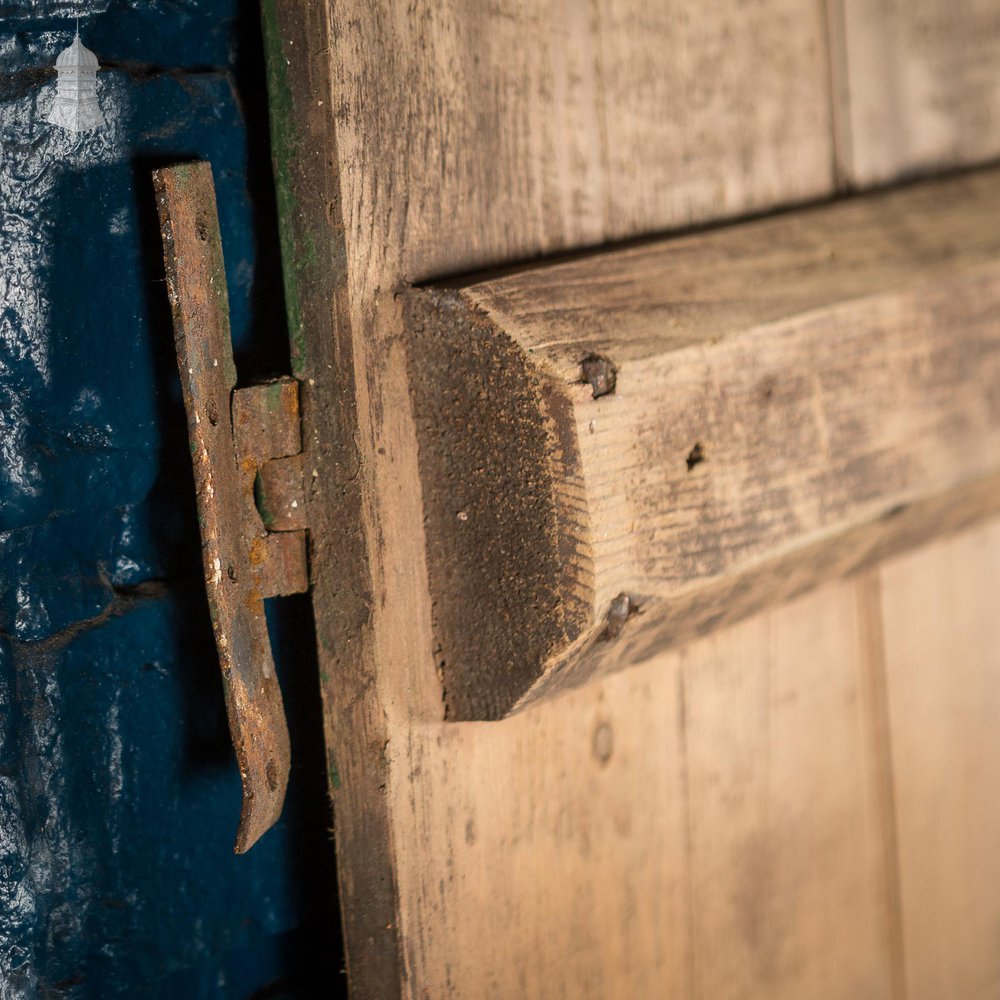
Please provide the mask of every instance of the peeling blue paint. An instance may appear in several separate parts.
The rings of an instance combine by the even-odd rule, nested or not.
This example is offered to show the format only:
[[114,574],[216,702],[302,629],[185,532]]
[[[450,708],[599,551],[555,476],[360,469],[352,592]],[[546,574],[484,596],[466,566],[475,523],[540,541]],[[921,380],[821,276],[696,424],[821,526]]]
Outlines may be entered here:
[[[311,657],[307,603],[290,601],[269,609],[275,631],[298,664],[285,683],[295,759],[287,818],[244,858],[231,854],[240,799],[202,587],[189,459],[148,176],[154,165],[194,157],[213,160],[229,280],[235,349],[243,377],[288,367],[276,265],[261,204],[270,167],[259,141],[265,107],[243,108],[241,31],[256,12],[234,0],[17,0],[0,4],[0,904],[0,1000],[17,997],[245,996],[278,980],[275,996],[306,996],[311,961],[338,983],[333,865],[322,801],[325,765],[318,737],[317,678],[301,665]],[[78,14],[84,41],[102,60],[98,91],[108,128],[74,136],[44,122],[54,91],[53,58],[70,38]]]

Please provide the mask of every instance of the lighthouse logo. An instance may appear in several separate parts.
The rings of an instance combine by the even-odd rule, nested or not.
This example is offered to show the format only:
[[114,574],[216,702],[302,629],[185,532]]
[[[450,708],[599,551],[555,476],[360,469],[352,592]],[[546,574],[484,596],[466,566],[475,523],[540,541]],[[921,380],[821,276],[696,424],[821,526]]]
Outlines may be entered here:
[[58,78],[56,97],[47,121],[75,134],[104,127],[105,121],[97,98],[97,73],[99,65],[96,55],[83,45],[78,30],[71,44],[58,55],[56,65]]

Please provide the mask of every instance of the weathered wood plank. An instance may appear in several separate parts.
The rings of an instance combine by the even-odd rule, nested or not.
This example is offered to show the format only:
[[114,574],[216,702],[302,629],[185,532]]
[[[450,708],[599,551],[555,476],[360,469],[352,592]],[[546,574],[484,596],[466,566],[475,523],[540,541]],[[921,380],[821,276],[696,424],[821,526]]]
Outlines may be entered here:
[[[313,553],[316,612],[349,965],[354,995],[617,997],[708,995],[717,987],[751,996],[890,996],[878,915],[885,876],[871,860],[872,827],[885,826],[885,808],[868,809],[869,770],[854,753],[857,722],[843,636],[854,629],[839,585],[703,641],[689,654],[669,653],[496,724],[445,724],[433,650],[420,482],[397,289],[402,283],[820,196],[831,189],[827,72],[819,2],[716,0],[702,5],[605,0],[592,4],[449,1],[432,5],[264,0],[285,275],[297,373],[302,377],[311,524],[324,526]],[[771,811],[803,832],[802,847],[754,898],[736,892],[750,844],[781,842]],[[728,819],[746,754],[761,767],[780,757],[791,796],[751,773],[747,798]],[[678,763],[681,669],[701,718],[690,724],[694,783]],[[684,798],[706,841],[686,881]],[[697,685],[703,667],[740,690],[730,695]],[[832,784],[818,788],[793,756],[799,753]],[[782,718],[769,737],[761,704]],[[768,651],[788,644],[773,673]],[[626,643],[643,621],[639,615],[620,639]],[[818,797],[815,826],[804,811]]]
[[[403,990],[416,948],[413,900],[399,897],[398,880],[410,861],[395,852],[417,769],[412,726],[443,716],[442,692],[434,661],[420,485],[397,288],[409,281],[821,196],[832,190],[832,148],[822,6],[819,0],[714,0],[695,9],[674,0],[654,10],[640,0],[601,0],[595,3],[452,0],[427,6],[345,0],[304,5],[293,0],[263,0],[283,260],[295,370],[303,383],[304,465],[314,538],[311,564],[349,968],[356,996],[390,997]],[[745,41],[738,53],[728,43],[735,36]]]
[[841,175],[848,184],[865,187],[913,173],[972,165],[1000,156],[1000,6],[992,0],[830,0],[831,32],[837,115],[837,157]]
[[1000,996],[1000,950],[997,946],[1000,908],[1000,803],[996,791],[1000,784],[1000,619],[997,613],[998,575],[1000,568],[1000,522],[994,522],[888,563],[880,571],[889,736],[898,834],[898,857],[907,991],[911,1000]]
[[[1000,500],[993,477],[1000,469],[1000,237],[1000,172],[988,172],[732,227],[453,287],[420,289],[408,295],[412,383],[420,449],[436,645],[452,718],[494,718],[522,702],[632,662],[711,627],[996,509]],[[586,378],[587,359],[617,373],[615,391],[601,394]],[[625,594],[639,615],[616,620]]]
[[332,148],[334,113],[331,73],[333,27],[327,4],[288,0],[262,0],[263,32],[267,63],[272,143],[293,370],[301,382],[304,470],[310,537],[310,563],[330,793],[333,804],[345,951],[355,996],[390,1000],[403,994],[398,894],[391,856],[392,831],[388,806],[388,727],[376,688],[375,650],[371,630],[375,593],[370,557],[359,425],[357,373],[366,367],[354,357],[364,349],[356,340],[347,289],[346,246],[341,203],[340,165]]
[[863,690],[865,665],[853,583],[840,583],[646,663],[497,723],[419,724],[411,733],[408,752],[420,775],[410,788],[411,810],[397,815],[401,891],[412,955],[408,983],[411,997],[539,997],[584,1000],[710,997],[714,1000],[891,997],[879,812],[868,747],[870,726]]
[[[885,964],[882,886],[892,882],[872,859],[872,838],[891,843],[884,804],[871,809],[871,760],[858,761],[855,656],[844,647],[855,628],[842,584],[700,642],[689,652],[665,654],[495,724],[445,724],[433,650],[421,493],[397,289],[402,283],[821,196],[832,188],[827,76],[820,3],[718,0],[699,5],[603,0],[593,4],[450,1],[432,5],[264,0],[285,273],[297,374],[302,377],[311,524],[324,525],[313,551],[317,623],[349,964],[354,995],[608,997],[712,995],[815,997],[895,996]],[[766,859],[778,843],[792,855],[749,893],[739,891],[753,846]],[[683,849],[689,817],[702,836],[689,870]],[[980,483],[966,501],[977,511],[992,489]],[[629,622],[616,650],[642,627],[642,614]],[[760,777],[773,760],[784,786]],[[712,671],[719,687],[701,684],[701,670]],[[783,841],[782,820],[802,835]],[[876,644],[867,626],[861,646]]]
[[677,0],[652,5],[642,0],[601,0],[585,5],[568,0],[446,0],[427,6],[355,1],[331,5],[334,31],[329,52],[350,269],[370,297],[402,278],[411,281],[755,210],[827,194],[833,187],[833,146],[823,5],[817,0],[710,0],[694,8]]
[[[688,853],[685,863],[692,915],[695,984],[686,995],[724,1000],[775,998],[891,997],[891,956],[884,944],[894,915],[885,880],[878,774],[872,763],[870,704],[865,695],[868,668],[864,629],[851,583],[830,587],[796,604],[753,619],[710,641],[690,645],[681,652]],[[635,788],[632,801],[641,809],[642,789]]]

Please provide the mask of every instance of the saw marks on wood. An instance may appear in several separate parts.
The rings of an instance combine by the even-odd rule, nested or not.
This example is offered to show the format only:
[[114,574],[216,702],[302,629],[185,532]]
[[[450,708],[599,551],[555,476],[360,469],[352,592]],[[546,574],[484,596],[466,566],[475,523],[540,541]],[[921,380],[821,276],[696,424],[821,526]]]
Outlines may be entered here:
[[[1000,470],[1000,232],[1000,172],[993,170],[840,202],[703,233],[521,270],[501,277],[415,290],[407,299],[409,378],[417,427],[436,648],[450,719],[491,718],[610,669],[617,669],[865,564],[991,513],[1000,505],[996,484],[979,486]],[[624,600],[638,613],[612,626],[616,606]]]

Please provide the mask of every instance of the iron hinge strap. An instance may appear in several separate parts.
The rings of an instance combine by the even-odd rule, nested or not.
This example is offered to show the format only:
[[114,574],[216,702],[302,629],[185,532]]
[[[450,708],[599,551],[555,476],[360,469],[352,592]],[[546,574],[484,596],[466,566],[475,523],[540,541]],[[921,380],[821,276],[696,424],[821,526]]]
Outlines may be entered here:
[[207,594],[223,681],[229,724],[243,786],[242,810],[234,850],[242,854],[278,819],[283,805],[290,766],[289,736],[264,614],[264,598],[308,590],[307,529],[303,487],[298,383],[290,376],[236,390],[226,283],[211,164],[199,161],[157,170],[153,175],[161,227],[167,281],[192,456]]

